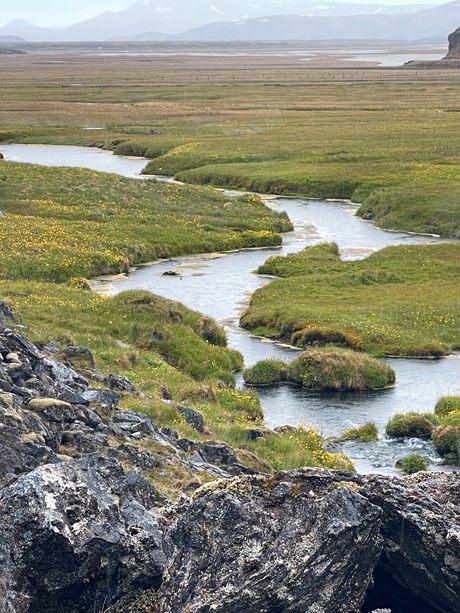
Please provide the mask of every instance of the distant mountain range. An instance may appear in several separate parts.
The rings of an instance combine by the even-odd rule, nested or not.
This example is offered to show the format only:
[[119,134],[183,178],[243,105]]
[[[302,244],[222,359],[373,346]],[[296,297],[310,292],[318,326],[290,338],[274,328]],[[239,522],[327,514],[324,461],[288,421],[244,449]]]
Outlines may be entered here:
[[125,40],[184,41],[251,40],[316,40],[339,39],[376,39],[411,40],[431,38],[444,38],[460,25],[460,0],[456,0],[440,6],[427,4],[391,6],[336,2],[330,4],[305,0],[213,0],[193,3],[188,0],[158,0],[139,0],[125,10],[117,12],[105,12],[93,18],[62,29],[51,29],[41,28],[23,20],[13,21],[0,29],[0,41],[18,37],[30,42],[55,41],[63,42]]

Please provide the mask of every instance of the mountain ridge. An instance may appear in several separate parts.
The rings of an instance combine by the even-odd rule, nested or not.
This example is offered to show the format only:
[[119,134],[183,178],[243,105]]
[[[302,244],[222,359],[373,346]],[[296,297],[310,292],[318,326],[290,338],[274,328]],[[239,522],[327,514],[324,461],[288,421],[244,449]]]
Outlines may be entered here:
[[412,39],[444,37],[460,24],[460,0],[437,6],[427,4],[390,6],[340,2],[332,4],[319,4],[314,1],[288,0],[260,0],[253,4],[245,0],[235,0],[230,4],[222,0],[210,5],[204,2],[191,6],[187,0],[169,0],[167,7],[157,6],[157,0],[139,0],[125,10],[116,12],[108,11],[89,19],[61,29],[40,28],[25,20],[15,20],[0,29],[0,36],[16,36],[31,42],[75,42],[121,40],[161,40],[166,41],[187,40],[321,40],[338,38],[345,39]]
[[41,28],[25,20],[15,20],[0,29],[0,38],[15,36],[30,42],[75,42],[121,40],[175,41],[180,40],[316,40],[337,39],[414,40],[424,38],[443,38],[460,24],[460,0],[455,0],[439,6],[429,4],[389,6],[340,2],[332,4],[319,4],[315,2],[261,0],[256,5],[243,0],[235,0],[224,12],[215,4],[209,5],[206,0],[200,0],[192,6],[185,0],[169,0],[168,7],[156,6],[157,0],[139,0],[126,9],[118,12],[107,11],[97,16],[61,29]]

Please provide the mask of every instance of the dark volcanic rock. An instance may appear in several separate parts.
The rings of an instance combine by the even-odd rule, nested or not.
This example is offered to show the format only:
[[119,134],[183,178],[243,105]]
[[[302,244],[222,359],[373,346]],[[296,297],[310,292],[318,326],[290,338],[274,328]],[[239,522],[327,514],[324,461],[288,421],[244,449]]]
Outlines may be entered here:
[[205,461],[212,464],[216,464],[220,466],[230,466],[238,463],[237,457],[233,448],[225,443],[211,441],[199,444],[199,452]]
[[[11,308],[2,300],[0,300],[0,325],[3,324],[5,319],[13,320],[13,312]],[[3,154],[2,156],[0,159],[3,159]]]
[[82,392],[82,396],[88,403],[92,403],[100,405],[103,407],[116,407],[121,397],[119,393],[114,391],[111,389],[88,388]]
[[460,59],[460,27],[453,32],[448,36],[448,53],[445,59]]
[[125,376],[119,375],[110,374],[103,378],[103,383],[109,386],[110,389],[117,389],[121,391],[132,392],[136,391],[135,385]]
[[94,358],[92,353],[90,349],[86,347],[78,347],[69,345],[63,351],[63,353],[71,363],[73,358],[82,359],[88,362],[90,368],[95,368]]
[[90,456],[63,464],[43,466],[20,478],[12,485],[3,489],[0,494],[0,556],[2,571],[0,577],[1,613],[33,613],[101,610],[105,603],[109,604],[133,589],[153,587],[160,585],[165,558],[161,533],[152,515],[136,498],[137,484],[129,482],[118,462],[96,456]]
[[360,610],[375,565],[381,553],[382,540],[379,534],[381,510],[347,487],[337,485],[329,490],[313,491],[300,475],[293,473],[281,481],[267,477],[239,477],[201,488],[197,497],[172,527],[167,537],[169,564],[159,594],[163,613],[194,612],[238,613],[307,612],[335,613]]
[[203,415],[197,411],[188,407],[178,405],[178,409],[181,414],[184,418],[186,422],[194,428],[197,432],[203,433],[204,431],[205,421]]
[[382,532],[384,539],[384,552],[378,567],[397,584],[408,590],[433,610],[449,613],[460,611],[460,482],[458,473],[419,473],[406,479],[388,478],[373,476],[363,481],[361,493],[371,502],[383,509]]

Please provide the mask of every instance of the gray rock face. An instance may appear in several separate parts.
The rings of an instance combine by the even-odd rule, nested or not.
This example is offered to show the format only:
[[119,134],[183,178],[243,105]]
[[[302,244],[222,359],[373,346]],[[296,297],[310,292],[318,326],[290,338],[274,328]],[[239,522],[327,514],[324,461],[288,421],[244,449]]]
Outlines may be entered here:
[[190,425],[197,431],[201,433],[204,433],[205,421],[203,415],[197,411],[188,407],[178,405],[178,409],[181,414],[184,418],[186,422]]
[[446,59],[460,59],[460,27],[453,32],[448,36],[448,53]]
[[403,588],[409,589],[412,594],[434,610],[449,613],[460,611],[460,482],[458,473],[419,473],[406,479],[384,478],[377,476],[363,480],[362,493],[371,502],[383,509],[382,534],[385,543],[382,557],[378,567]]
[[[358,611],[366,597],[364,611],[383,609],[398,613],[455,613],[460,610],[460,504],[460,485],[457,473],[423,473],[404,479],[376,476],[365,477],[325,470],[303,469],[283,472],[276,478],[260,476],[234,478],[204,487],[197,491],[191,504],[182,508],[166,537],[169,560],[159,595],[162,613],[202,613],[210,611],[227,612],[271,613],[278,611],[335,613]],[[375,585],[367,599],[365,592],[373,574]]]
[[0,577],[1,613],[63,612],[85,610],[96,610],[138,587],[159,586],[165,560],[161,534],[154,518],[142,504],[136,500],[136,485],[130,484],[117,461],[89,455],[83,459],[57,465],[45,465],[21,477],[12,485],[3,489],[0,494],[0,556],[2,571]]
[[[161,432],[148,415],[117,409],[118,397],[130,389],[130,381],[116,377],[104,379],[110,389],[90,388],[87,380],[76,370],[51,357],[0,322],[0,613],[92,613],[107,609],[119,613],[339,613],[392,609],[392,613],[455,613],[460,612],[460,482],[458,473],[422,473],[402,479],[311,469],[284,471],[275,477],[260,474],[238,463],[236,452],[224,442],[181,439],[176,431],[164,427]],[[156,479],[169,465],[190,476],[180,501],[174,505],[142,475]],[[208,476],[223,478],[200,488],[195,475],[206,471]]]
[[197,499],[193,501],[167,535],[169,564],[159,594],[163,613],[195,613],[209,611],[225,613],[318,612],[359,611],[374,569],[382,551],[382,540],[379,531],[382,513],[379,509],[348,488],[339,486],[327,491],[313,491],[305,478],[286,474],[286,480],[276,481],[268,476],[240,477],[202,488]]

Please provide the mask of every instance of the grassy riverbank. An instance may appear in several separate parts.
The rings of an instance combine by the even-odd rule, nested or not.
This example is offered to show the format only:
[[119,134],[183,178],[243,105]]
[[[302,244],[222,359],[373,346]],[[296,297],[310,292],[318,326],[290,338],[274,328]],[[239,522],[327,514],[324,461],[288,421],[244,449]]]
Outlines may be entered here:
[[[52,341],[63,349],[69,345],[90,347],[98,370],[127,376],[144,395],[126,394],[120,405],[125,408],[141,411],[152,417],[158,425],[172,427],[182,436],[201,441],[212,440],[225,441],[234,447],[241,462],[269,473],[277,469],[310,465],[334,468],[352,468],[351,463],[342,454],[325,452],[321,435],[300,427],[255,439],[249,436],[248,430],[260,428],[263,432],[263,414],[258,396],[251,392],[235,390],[233,372],[242,367],[242,355],[227,347],[224,332],[213,320],[172,301],[141,291],[129,291],[108,299],[86,290],[64,284],[24,281],[0,281],[0,297],[14,307],[15,323],[21,325],[20,331],[32,340],[43,344]],[[187,423],[178,405],[190,407],[201,413],[205,420],[204,432],[199,432]],[[156,477],[156,484],[169,490],[171,479],[176,479],[172,465],[170,475],[166,469]],[[77,360],[76,366],[85,369],[90,365],[84,357]],[[90,371],[84,370],[85,375],[91,377]]]
[[256,196],[243,196],[230,200],[212,189],[199,187],[167,185],[154,181],[141,181],[82,169],[52,168],[0,161],[0,209],[5,213],[0,219],[0,240],[2,247],[0,275],[4,278],[62,281],[81,276],[86,278],[100,274],[125,271],[133,264],[183,254],[219,251],[281,244],[279,232],[291,228],[287,217],[271,212]]
[[401,247],[389,247],[372,255],[363,261],[341,262],[336,245],[330,244],[307,248],[301,252],[284,257],[271,257],[259,269],[260,273],[283,277],[254,292],[249,309],[241,317],[241,324],[256,334],[281,339],[300,347],[328,344],[335,344],[378,355],[388,355],[424,357],[445,355],[460,345],[459,285],[460,281],[460,244],[452,243]]

